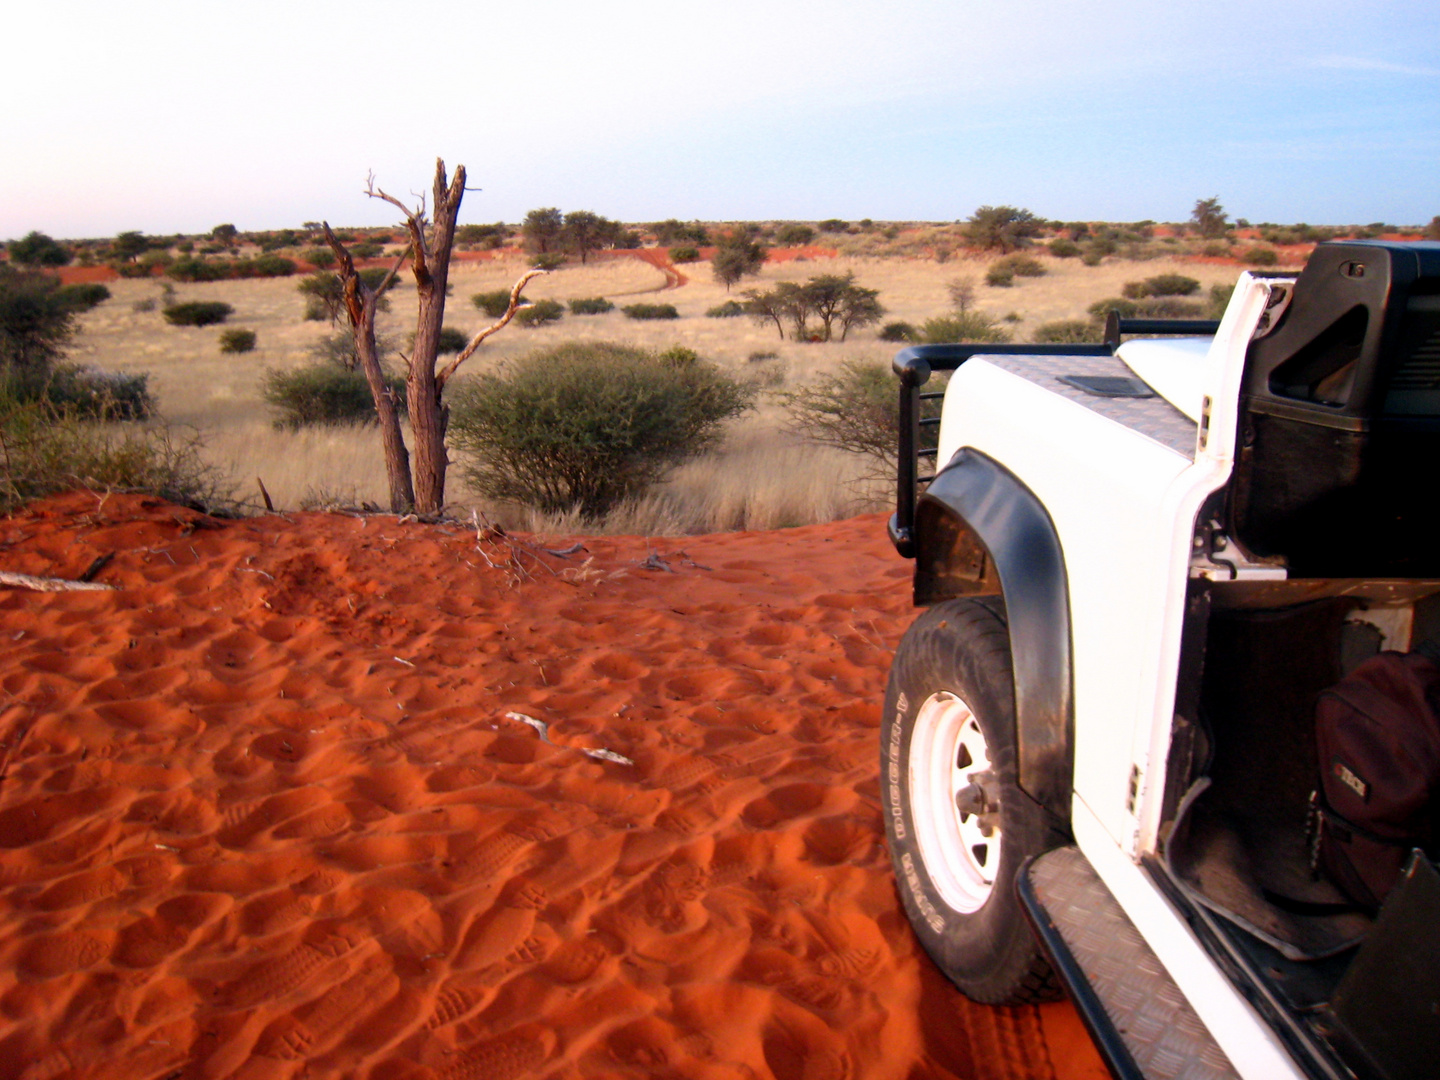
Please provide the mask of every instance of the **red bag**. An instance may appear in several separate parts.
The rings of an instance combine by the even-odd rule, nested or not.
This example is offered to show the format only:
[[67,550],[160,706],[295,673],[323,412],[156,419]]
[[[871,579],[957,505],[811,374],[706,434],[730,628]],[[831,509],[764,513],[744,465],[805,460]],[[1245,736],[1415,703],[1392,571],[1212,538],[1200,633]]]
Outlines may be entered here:
[[1317,704],[1317,746],[1322,785],[1315,801],[1318,812],[1318,863],[1337,886],[1359,906],[1374,913],[1393,886],[1411,849],[1420,848],[1434,858],[1437,838],[1437,800],[1440,796],[1440,667],[1425,655],[1387,651],[1366,660],[1337,684],[1320,695]]

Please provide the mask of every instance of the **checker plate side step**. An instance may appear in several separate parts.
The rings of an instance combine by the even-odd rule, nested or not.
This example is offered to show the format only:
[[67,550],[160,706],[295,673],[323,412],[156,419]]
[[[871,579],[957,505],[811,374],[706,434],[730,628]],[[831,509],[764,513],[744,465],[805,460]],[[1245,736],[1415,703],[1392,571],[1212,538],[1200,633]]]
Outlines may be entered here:
[[1231,1080],[1239,1074],[1085,856],[1074,846],[1056,849],[1028,862],[1017,878],[1017,889],[1024,907],[1108,1067],[1119,1080]]

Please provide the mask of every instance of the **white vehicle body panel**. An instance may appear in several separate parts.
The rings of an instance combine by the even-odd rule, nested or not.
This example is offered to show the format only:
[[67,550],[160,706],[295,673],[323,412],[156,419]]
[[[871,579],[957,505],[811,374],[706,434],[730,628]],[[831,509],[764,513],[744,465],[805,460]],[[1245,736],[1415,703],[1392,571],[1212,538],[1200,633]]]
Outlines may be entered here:
[[[1077,843],[1241,1074],[1254,1080],[1303,1076],[1274,1033],[1220,972],[1210,956],[1137,863],[1156,851],[1176,689],[1187,583],[1192,576],[1214,575],[1216,566],[1195,558],[1196,519],[1205,500],[1229,481],[1236,442],[1240,386],[1246,350],[1271,296],[1270,283],[1246,273],[1214,339],[1126,343],[1120,354],[1131,370],[1196,424],[1196,449],[1189,456],[979,356],[959,368],[946,390],[937,461],[947,463],[962,447],[974,447],[1002,464],[1032,491],[1051,516],[1063,550],[1071,616],[1074,718],[1073,829]],[[1241,564],[1225,572],[1242,577],[1283,578],[1279,569]]]

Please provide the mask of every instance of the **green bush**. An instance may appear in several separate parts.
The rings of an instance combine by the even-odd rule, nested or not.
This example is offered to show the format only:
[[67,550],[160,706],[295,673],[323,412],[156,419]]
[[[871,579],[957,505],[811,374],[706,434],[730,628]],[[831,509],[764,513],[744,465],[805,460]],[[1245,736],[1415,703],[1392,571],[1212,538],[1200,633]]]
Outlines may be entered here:
[[776,234],[776,240],[780,245],[790,247],[802,247],[811,244],[815,236],[815,232],[813,228],[807,225],[796,223],[790,223],[781,227]]
[[515,319],[521,326],[531,329],[558,321],[564,314],[564,306],[557,301],[550,299],[543,299],[533,303],[517,312]]
[[[848,222],[841,219],[835,219],[831,218],[820,222],[818,227],[822,232],[833,233],[841,233],[846,231],[849,227]],[[859,224],[864,228],[868,228],[872,223],[867,219]]]
[[1151,297],[1139,302],[1137,314],[1140,318],[1163,319],[1194,319],[1204,317],[1208,306],[1203,303],[1176,297]]
[[1087,309],[1088,313],[1094,318],[1103,322],[1111,311],[1118,313],[1121,318],[1132,318],[1137,316],[1140,306],[1137,300],[1121,298],[1107,298],[1091,304]]
[[229,329],[221,333],[219,340],[221,353],[230,354],[248,353],[255,349],[257,341],[257,335],[253,330],[243,329]]
[[1015,273],[1009,268],[996,265],[988,269],[985,276],[986,283],[994,287],[1009,287],[1013,285]]
[[548,271],[558,270],[566,264],[566,254],[555,252],[546,252],[535,255],[531,265],[536,268]]
[[837,374],[822,377],[810,384],[781,395],[781,401],[789,411],[791,428],[810,440],[876,459],[876,473],[894,471],[899,435],[899,382],[889,364],[879,360],[859,361],[843,361]]
[[993,316],[977,311],[968,311],[929,319],[921,326],[920,335],[924,342],[934,344],[964,342],[1005,343],[1011,340],[1010,333],[998,325]]
[[[497,319],[503,316],[508,308],[510,297],[510,289],[501,289],[472,295],[471,301],[474,306],[489,318]],[[519,303],[529,303],[528,299],[522,295]]]
[[637,320],[658,320],[679,319],[679,313],[674,305],[665,304],[639,303],[622,307],[623,313],[629,318]]
[[67,265],[73,259],[70,250],[44,233],[32,231],[26,237],[9,242],[7,249],[11,261],[16,265],[32,267],[55,267]]
[[350,251],[352,256],[358,259],[370,259],[380,257],[384,252],[383,244],[369,241],[352,244]]
[[1059,343],[1063,344],[1100,342],[1103,338],[1103,328],[1096,322],[1078,319],[1067,319],[1043,323],[1034,331],[1034,341],[1038,343]]
[[1207,317],[1214,319],[1222,318],[1235,289],[1235,283],[1212,285],[1209,291]]
[[278,277],[291,276],[297,272],[297,265],[293,260],[272,254],[265,254],[249,262],[245,272],[239,276],[268,277]]
[[451,431],[456,448],[470,458],[465,475],[480,494],[557,513],[576,508],[588,518],[597,518],[662,479],[672,468],[706,450],[718,440],[723,423],[751,406],[755,390],[705,361],[677,365],[652,352],[618,344],[574,342],[543,350],[458,386],[451,399]]
[[1216,257],[1222,258],[1230,256],[1230,245],[1222,241],[1213,241],[1205,244],[1201,250],[1201,254],[1207,257]]
[[728,300],[723,303],[707,310],[706,316],[713,318],[731,318],[745,314],[745,309],[743,304],[735,300]]
[[[326,425],[351,425],[377,422],[373,398],[365,375],[357,370],[349,370],[331,363],[319,363],[286,371],[269,369],[262,380],[262,397],[278,414],[274,422],[276,428],[294,430],[305,426]],[[397,376],[388,376],[386,381],[401,409],[405,398],[405,382]]]
[[56,414],[83,420],[121,421],[142,420],[150,416],[154,403],[148,389],[148,374],[112,372],[60,362],[47,368],[11,369],[0,374],[0,398],[17,403],[38,403],[54,410]]
[[455,328],[446,326],[442,328],[439,335],[438,354],[459,354],[469,343],[469,335]]
[[1186,296],[1199,292],[1200,282],[1194,278],[1174,273],[1167,273],[1147,278],[1143,283],[1146,295],[1153,297]]
[[1079,256],[1081,252],[1080,246],[1070,239],[1062,237],[1053,240],[1048,244],[1048,249],[1053,256],[1060,258],[1071,258]]
[[1245,261],[1250,265],[1260,267],[1270,267],[1278,264],[1278,255],[1272,248],[1256,247],[1249,250],[1245,256]]
[[54,297],[57,302],[73,311],[80,312],[90,310],[111,297],[111,293],[105,285],[96,283],[78,283],[61,286],[55,290]]
[[317,269],[327,269],[335,264],[336,258],[332,250],[328,248],[314,248],[306,251],[302,254],[303,259]]
[[1028,277],[1036,277],[1045,275],[1047,271],[1039,261],[1027,255],[1015,254],[1001,258],[991,265],[991,271],[1010,272],[1013,276]]
[[122,430],[84,420],[73,411],[45,401],[24,401],[0,386],[0,443],[6,450],[0,457],[0,512],[8,512],[31,500],[79,487],[152,494],[173,502],[210,512],[234,510],[226,478],[202,461],[200,441],[163,426],[132,427]]
[[698,261],[700,257],[700,251],[694,246],[680,246],[669,249],[669,256],[672,263],[686,263]]
[[168,307],[164,311],[164,316],[167,322],[175,326],[191,326],[200,327],[222,323],[234,312],[233,307],[227,303],[216,301],[193,301]]
[[[176,260],[165,269],[166,275],[177,281],[188,282],[202,282],[220,280],[230,275],[230,264],[222,260],[211,260],[187,256]],[[134,276],[149,276],[149,269],[141,264],[128,264],[139,268],[143,272]]]
[[904,321],[897,321],[886,324],[878,335],[880,340],[890,342],[916,342],[920,340],[920,334],[913,325]]
[[604,314],[613,310],[615,306],[612,302],[602,297],[580,298],[570,300],[568,305],[571,314],[578,315],[591,315]]

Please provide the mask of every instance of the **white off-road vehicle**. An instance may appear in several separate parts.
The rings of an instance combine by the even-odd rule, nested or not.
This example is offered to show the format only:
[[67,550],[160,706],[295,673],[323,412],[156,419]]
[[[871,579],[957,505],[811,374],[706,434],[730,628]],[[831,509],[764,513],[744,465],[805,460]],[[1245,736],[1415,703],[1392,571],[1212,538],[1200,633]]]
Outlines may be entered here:
[[[1149,323],[1112,318],[1102,346],[915,346],[897,355],[902,411],[900,474],[892,540],[915,563],[914,600],[925,609],[898,647],[883,709],[880,788],[899,891],[916,934],[939,967],[971,998],[992,1004],[1045,1000],[1067,987],[1108,1065],[1118,1077],[1383,1078],[1440,1077],[1440,877],[1417,857],[1376,918],[1356,912],[1312,864],[1308,807],[1319,776],[1313,718],[1317,696],[1368,655],[1433,636],[1440,623],[1440,243],[1339,242],[1319,245],[1301,274],[1244,272],[1219,323]],[[933,371],[953,371],[943,392],[922,392]],[[917,477],[916,455],[935,454],[935,476]]]

